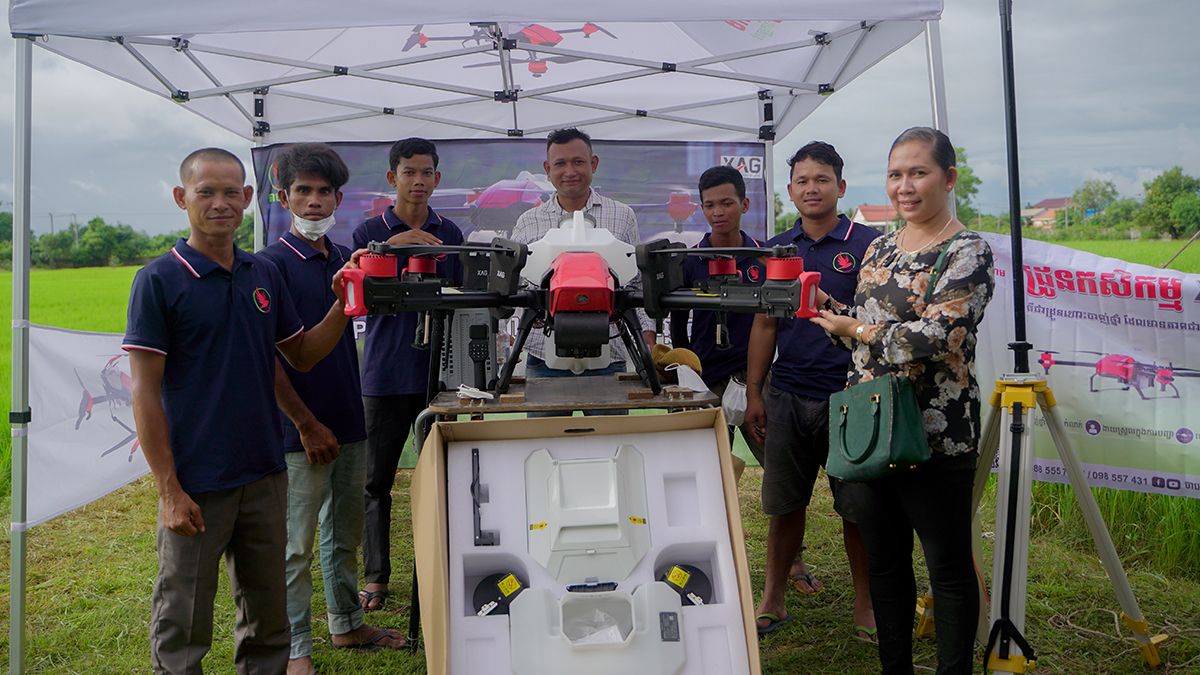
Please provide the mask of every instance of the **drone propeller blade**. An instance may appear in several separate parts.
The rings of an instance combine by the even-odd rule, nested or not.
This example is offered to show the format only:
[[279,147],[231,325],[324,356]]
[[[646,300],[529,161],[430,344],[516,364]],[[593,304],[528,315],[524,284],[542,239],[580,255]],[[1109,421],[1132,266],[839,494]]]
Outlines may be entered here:
[[421,32],[422,25],[418,25],[414,27],[412,34],[408,38],[401,50],[403,52],[407,52],[419,44],[424,36]]

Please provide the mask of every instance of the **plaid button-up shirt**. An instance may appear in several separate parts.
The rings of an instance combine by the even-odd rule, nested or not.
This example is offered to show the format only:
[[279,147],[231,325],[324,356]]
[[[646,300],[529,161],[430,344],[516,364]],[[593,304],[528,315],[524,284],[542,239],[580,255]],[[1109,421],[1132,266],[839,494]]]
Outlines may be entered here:
[[[629,206],[598,194],[592,189],[587,205],[582,211],[599,227],[609,230],[617,239],[637,247],[641,242],[635,214]],[[555,196],[546,202],[523,213],[518,219],[510,238],[519,243],[529,244],[541,239],[552,229],[556,227],[571,214],[563,209]],[[525,349],[528,354],[544,359],[545,337],[542,331],[535,329],[530,333]],[[609,341],[611,361],[628,361],[627,352],[620,338],[616,337]],[[655,331],[655,323],[639,309],[637,313],[643,331]],[[640,285],[640,277],[635,277],[633,284]],[[640,334],[635,339],[642,339]]]

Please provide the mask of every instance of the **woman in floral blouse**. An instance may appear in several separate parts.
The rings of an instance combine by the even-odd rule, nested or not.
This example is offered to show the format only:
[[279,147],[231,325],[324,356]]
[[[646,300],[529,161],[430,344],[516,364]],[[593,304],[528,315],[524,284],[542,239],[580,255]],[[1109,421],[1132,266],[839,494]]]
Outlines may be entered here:
[[[915,529],[925,553],[935,603],[938,673],[970,673],[979,608],[971,541],[972,491],[980,430],[980,394],[974,364],[978,325],[993,291],[992,254],[986,242],[952,216],[949,203],[957,176],[954,149],[945,133],[918,126],[902,133],[889,150],[887,193],[906,224],[898,231],[875,240],[864,255],[853,308],[830,301],[826,310],[812,320],[853,352],[849,385],[892,373],[910,378],[921,409],[932,455],[931,460],[904,474],[856,485],[856,510],[868,555],[881,662],[883,673],[912,673],[912,621],[916,589],[912,563],[912,536]],[[945,266],[928,305],[924,297],[938,257],[948,249]]]

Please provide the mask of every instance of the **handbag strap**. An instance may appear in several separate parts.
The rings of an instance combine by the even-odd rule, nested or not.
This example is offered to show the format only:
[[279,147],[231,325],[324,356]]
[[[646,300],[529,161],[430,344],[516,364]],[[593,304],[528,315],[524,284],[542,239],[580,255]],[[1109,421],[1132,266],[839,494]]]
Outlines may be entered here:
[[967,230],[963,229],[956,233],[946,241],[945,248],[942,250],[937,259],[930,277],[924,297],[925,304],[928,305],[932,298],[936,284],[948,264],[948,255],[953,242],[962,234]]
[[856,456],[852,456],[847,444],[846,438],[848,415],[848,405],[843,404],[840,411],[841,415],[839,423],[839,434],[840,446],[839,450],[845,459],[852,464],[860,464],[868,458],[874,449],[879,433],[880,409],[880,400],[877,394],[871,397],[873,425],[871,437],[862,449]]

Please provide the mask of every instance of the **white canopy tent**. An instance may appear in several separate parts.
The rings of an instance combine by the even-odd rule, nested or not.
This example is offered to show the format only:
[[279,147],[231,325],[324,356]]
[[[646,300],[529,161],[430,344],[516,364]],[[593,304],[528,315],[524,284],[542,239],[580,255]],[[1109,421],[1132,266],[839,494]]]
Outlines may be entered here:
[[20,673],[24,658],[25,491],[25,432],[28,419],[28,286],[30,187],[31,51],[35,45],[164,97],[255,143],[319,140],[386,140],[413,135],[435,138],[481,138],[541,136],[555,127],[580,126],[599,139],[762,141],[769,189],[772,141],[784,137],[830,94],[924,31],[926,35],[935,126],[947,128],[937,25],[942,0],[745,0],[734,7],[709,0],[612,0],[598,5],[530,0],[457,0],[414,9],[388,0],[361,0],[336,6],[317,0],[215,0],[189,5],[151,0],[11,0],[9,18],[16,45],[14,141],[13,383],[13,524],[10,670]]

